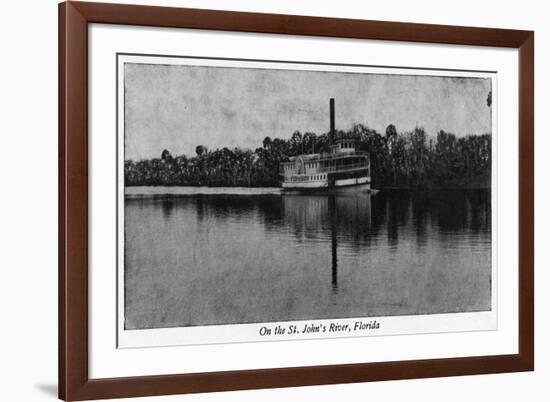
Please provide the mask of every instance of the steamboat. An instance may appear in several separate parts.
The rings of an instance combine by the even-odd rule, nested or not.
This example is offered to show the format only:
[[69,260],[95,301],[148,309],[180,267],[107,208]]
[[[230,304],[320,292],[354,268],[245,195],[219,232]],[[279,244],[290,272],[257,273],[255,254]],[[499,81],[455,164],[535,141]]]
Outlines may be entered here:
[[359,191],[370,191],[370,158],[367,152],[356,151],[356,141],[352,139],[341,139],[335,140],[335,110],[334,99],[330,98],[330,131],[329,135],[330,145],[330,153],[311,153],[290,157],[288,162],[280,163],[280,169],[281,185],[284,192],[324,192]]

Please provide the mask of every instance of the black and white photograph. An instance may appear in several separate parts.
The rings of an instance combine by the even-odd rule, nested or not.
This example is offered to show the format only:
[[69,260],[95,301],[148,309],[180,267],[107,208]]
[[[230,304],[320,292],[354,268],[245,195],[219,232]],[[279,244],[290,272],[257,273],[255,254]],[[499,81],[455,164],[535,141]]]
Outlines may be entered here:
[[543,402],[548,399],[550,318],[550,268],[550,186],[550,112],[550,26],[544,2],[530,0],[506,4],[495,0],[446,3],[429,0],[392,2],[257,0],[34,0],[2,3],[2,101],[2,235],[2,381],[1,400],[27,402],[109,400],[208,402],[329,402],[382,401],[461,402]]
[[[494,313],[495,303],[492,214],[493,155],[496,73],[480,71],[458,71],[185,57],[134,55],[118,55],[118,94],[119,332],[252,324],[258,339],[268,339],[278,322],[285,332],[366,335],[359,329],[384,327],[384,318],[446,317],[455,323],[449,331],[461,330],[460,317],[480,313]],[[490,315],[483,328],[492,328],[494,315]]]

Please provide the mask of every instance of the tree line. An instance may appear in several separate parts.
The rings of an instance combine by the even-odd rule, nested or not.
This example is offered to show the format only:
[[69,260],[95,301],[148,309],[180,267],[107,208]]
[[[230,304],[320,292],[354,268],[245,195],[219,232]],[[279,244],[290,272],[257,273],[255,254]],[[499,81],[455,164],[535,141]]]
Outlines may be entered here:
[[[356,124],[349,131],[336,130],[335,139],[351,138],[356,140],[356,149],[370,153],[372,188],[398,187],[402,188],[435,187],[449,188],[456,187],[489,187],[491,175],[491,134],[460,136],[440,130],[435,137],[428,136],[423,128],[418,127],[410,131],[398,133],[396,127],[390,124],[382,134],[362,124]],[[166,149],[158,158],[136,161],[126,160],[124,166],[125,186],[242,186],[259,187],[279,185],[279,163],[288,161],[290,157],[306,153],[318,153],[329,152],[330,144],[329,134],[301,133],[296,130],[288,140],[276,138],[265,137],[261,146],[253,150],[227,147],[211,151],[201,145],[196,147],[196,156],[174,156]]]

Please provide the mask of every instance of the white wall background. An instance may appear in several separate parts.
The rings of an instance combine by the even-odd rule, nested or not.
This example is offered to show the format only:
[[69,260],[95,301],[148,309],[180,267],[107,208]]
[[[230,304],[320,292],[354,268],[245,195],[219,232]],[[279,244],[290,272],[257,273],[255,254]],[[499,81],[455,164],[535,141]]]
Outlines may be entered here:
[[[57,377],[57,0],[28,0],[1,3],[0,45],[1,49],[0,74],[0,189],[0,324],[0,401],[32,401],[55,400]],[[339,400],[399,400],[444,401],[485,400],[512,401],[518,400],[541,401],[549,399],[548,380],[550,376],[550,313],[550,293],[545,289],[550,280],[550,249],[546,247],[550,214],[550,194],[546,173],[550,168],[550,159],[545,154],[550,147],[550,116],[549,112],[550,27],[546,2],[533,0],[511,2],[468,0],[453,2],[421,0],[413,1],[401,0],[377,2],[302,0],[230,0],[135,0],[134,3],[264,12],[510,28],[535,30],[536,54],[536,369],[534,373],[508,374],[285,389],[251,391],[142,399],[164,401],[246,401],[313,400],[317,402]]]

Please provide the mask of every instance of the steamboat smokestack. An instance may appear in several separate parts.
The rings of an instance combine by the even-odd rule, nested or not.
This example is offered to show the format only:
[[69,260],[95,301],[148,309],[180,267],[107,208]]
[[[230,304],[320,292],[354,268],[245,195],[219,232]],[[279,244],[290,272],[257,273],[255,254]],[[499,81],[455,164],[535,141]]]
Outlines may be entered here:
[[330,98],[330,127],[329,140],[331,144],[334,142],[335,134],[335,109],[334,98]]

